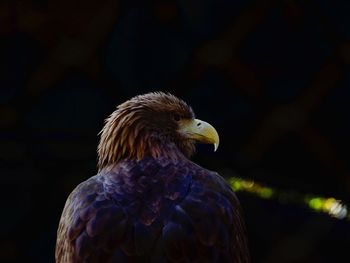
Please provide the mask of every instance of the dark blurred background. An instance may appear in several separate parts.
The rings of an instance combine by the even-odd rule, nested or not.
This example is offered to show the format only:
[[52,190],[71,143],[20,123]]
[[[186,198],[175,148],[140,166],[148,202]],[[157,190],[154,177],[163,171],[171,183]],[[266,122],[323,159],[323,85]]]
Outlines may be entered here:
[[[314,0],[166,0],[83,0],[0,0],[0,168],[2,193],[0,262],[54,262],[54,250],[57,225],[66,198],[77,184],[96,173],[96,148],[103,121],[119,103],[137,94],[160,90],[172,92],[192,105],[198,117],[213,124],[221,136],[219,152],[213,153],[211,147],[199,145],[195,161],[226,176],[233,175],[263,183],[289,193],[312,194],[350,201],[349,142],[350,30],[350,0]],[[350,220],[331,217],[327,214],[315,212],[297,202],[280,199],[262,199],[255,195],[238,192],[245,213],[253,262],[347,262],[350,248]]]

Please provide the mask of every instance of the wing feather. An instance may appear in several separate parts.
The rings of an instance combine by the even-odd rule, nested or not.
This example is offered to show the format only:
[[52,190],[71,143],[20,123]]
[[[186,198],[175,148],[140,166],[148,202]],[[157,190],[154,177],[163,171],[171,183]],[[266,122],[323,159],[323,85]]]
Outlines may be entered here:
[[101,262],[230,262],[245,263],[249,262],[249,256],[244,223],[240,206],[236,196],[222,177],[189,162],[177,163],[157,161],[151,158],[138,162],[129,162],[121,165],[108,173],[95,176],[81,184],[74,190],[67,200],[59,225],[56,249],[56,263]]

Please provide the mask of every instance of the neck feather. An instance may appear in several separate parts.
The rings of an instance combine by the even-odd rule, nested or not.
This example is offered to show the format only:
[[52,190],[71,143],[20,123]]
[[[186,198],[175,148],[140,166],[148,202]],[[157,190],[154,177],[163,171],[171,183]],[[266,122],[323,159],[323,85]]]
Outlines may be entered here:
[[194,146],[192,142],[183,142],[183,145],[175,142],[169,138],[158,134],[157,131],[147,128],[147,124],[143,122],[142,118],[138,116],[137,112],[127,114],[123,111],[117,110],[107,119],[104,127],[101,132],[101,137],[98,149],[98,166],[100,170],[115,164],[124,159],[139,160],[143,159],[146,156],[151,156],[154,158],[168,158],[176,161],[182,158],[190,157],[194,151]]

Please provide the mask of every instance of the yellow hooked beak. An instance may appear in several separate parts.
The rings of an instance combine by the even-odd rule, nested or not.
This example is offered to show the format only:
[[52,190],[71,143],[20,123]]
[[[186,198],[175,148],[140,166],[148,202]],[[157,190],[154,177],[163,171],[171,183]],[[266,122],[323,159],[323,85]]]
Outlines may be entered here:
[[210,144],[214,144],[214,151],[216,151],[219,145],[219,136],[217,132],[213,126],[206,122],[198,119],[195,119],[191,120],[184,120],[180,121],[180,132],[186,136],[187,138],[192,139],[198,142]]

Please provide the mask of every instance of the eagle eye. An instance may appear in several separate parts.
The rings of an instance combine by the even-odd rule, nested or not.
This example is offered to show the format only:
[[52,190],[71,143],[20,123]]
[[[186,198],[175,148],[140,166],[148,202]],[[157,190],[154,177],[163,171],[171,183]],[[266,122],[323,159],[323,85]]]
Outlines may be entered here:
[[180,121],[181,118],[180,115],[176,114],[173,116],[173,118],[176,122]]

